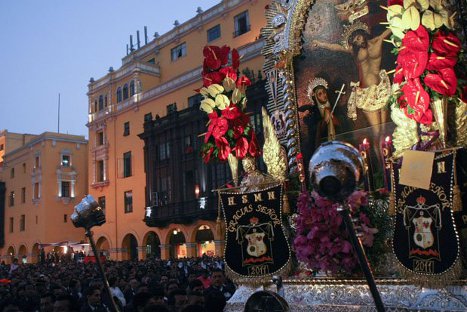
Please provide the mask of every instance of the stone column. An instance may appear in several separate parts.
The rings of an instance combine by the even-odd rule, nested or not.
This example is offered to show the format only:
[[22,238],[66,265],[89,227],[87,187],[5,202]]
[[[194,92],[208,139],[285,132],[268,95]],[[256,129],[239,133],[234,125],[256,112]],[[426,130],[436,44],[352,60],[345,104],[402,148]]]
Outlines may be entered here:
[[161,254],[161,259],[164,260],[168,260],[170,257],[170,244],[160,244]]
[[193,242],[188,242],[186,243],[187,253],[187,257],[195,257],[197,256],[196,251],[196,247],[197,243]]
[[214,241],[215,245],[215,256],[220,256],[222,257],[224,253],[225,243],[225,241],[223,240],[216,240]]

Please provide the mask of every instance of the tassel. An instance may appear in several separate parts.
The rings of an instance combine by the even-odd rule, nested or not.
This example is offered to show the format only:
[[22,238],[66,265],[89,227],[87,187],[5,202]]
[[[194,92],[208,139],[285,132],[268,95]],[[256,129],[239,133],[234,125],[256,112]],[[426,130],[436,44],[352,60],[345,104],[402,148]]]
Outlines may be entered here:
[[283,200],[282,209],[282,213],[286,214],[290,214],[290,205],[287,194],[284,193],[282,198]]
[[462,211],[462,205],[461,192],[459,186],[460,185],[454,185],[453,190],[453,197],[452,208],[453,212],[458,212]]
[[395,196],[394,191],[391,191],[389,197],[389,204],[388,213],[390,216],[394,216],[396,213],[395,200]]

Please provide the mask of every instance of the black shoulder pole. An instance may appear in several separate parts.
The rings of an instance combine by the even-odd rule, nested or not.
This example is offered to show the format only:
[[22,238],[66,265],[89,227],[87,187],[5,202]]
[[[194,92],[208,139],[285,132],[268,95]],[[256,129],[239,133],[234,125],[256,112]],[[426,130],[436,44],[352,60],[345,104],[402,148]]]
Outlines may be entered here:
[[[361,241],[357,238],[355,230],[350,215],[350,211],[341,205],[338,210],[343,218],[348,233],[351,241],[352,246],[357,254],[360,266],[364,274],[366,279],[375,303],[376,308],[378,312],[384,312],[385,310],[384,305],[381,298],[378,290],[372,273],[364,250]],[[345,207],[349,207],[347,203],[344,203]]]
[[85,234],[89,239],[95,258],[99,268],[100,273],[104,283],[104,286],[110,299],[111,305],[112,305],[111,310],[114,312],[120,312],[120,311],[114,300],[113,296],[111,292],[109,284],[107,279],[100,259],[100,255],[99,255],[93,238],[93,234],[91,230],[88,228],[85,229]]

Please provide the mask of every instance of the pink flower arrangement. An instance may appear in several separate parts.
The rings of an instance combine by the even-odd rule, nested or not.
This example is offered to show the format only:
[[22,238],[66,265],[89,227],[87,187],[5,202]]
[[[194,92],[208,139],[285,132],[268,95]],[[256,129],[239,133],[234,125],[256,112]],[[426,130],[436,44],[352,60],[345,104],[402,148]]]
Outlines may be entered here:
[[[352,273],[358,265],[358,261],[348,237],[343,220],[337,209],[340,205],[321,197],[316,193],[311,194],[306,191],[301,193],[298,200],[298,211],[299,215],[296,220],[296,229],[297,233],[294,243],[294,248],[298,259],[307,265],[309,269],[334,273],[341,272]],[[361,239],[364,246],[369,247],[373,246],[374,234],[378,232],[377,228],[372,228],[370,220],[366,214],[359,210],[361,206],[367,205],[367,194],[362,191],[355,191],[349,198],[349,203],[353,217],[359,219],[362,235]]]

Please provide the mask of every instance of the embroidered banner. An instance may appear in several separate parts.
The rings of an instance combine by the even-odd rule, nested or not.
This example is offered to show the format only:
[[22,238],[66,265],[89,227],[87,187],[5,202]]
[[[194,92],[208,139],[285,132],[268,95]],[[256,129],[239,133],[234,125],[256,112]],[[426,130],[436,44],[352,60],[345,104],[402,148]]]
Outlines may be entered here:
[[407,269],[413,273],[426,276],[443,274],[451,270],[458,260],[460,251],[458,235],[455,227],[452,208],[456,150],[449,150],[436,152],[433,163],[429,190],[399,184],[400,171],[396,169],[392,171],[393,177],[396,208],[396,215],[393,245],[394,252],[399,262]]
[[226,225],[226,242],[224,256],[227,267],[235,273],[243,277],[262,277],[269,276],[285,268],[289,261],[291,254],[288,242],[283,229],[281,213],[282,185],[275,185],[262,190],[244,193],[220,192],[221,201]]

